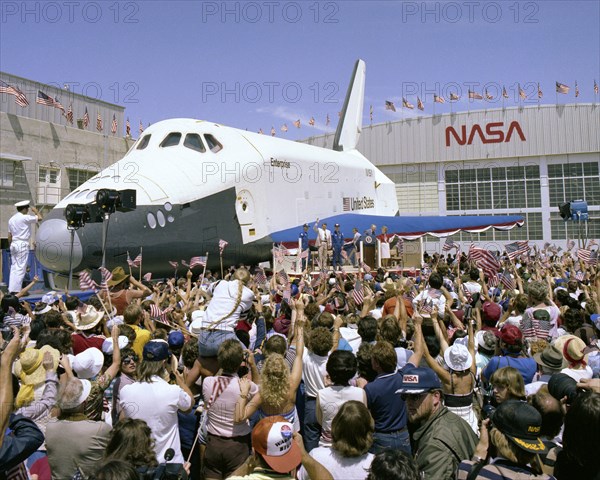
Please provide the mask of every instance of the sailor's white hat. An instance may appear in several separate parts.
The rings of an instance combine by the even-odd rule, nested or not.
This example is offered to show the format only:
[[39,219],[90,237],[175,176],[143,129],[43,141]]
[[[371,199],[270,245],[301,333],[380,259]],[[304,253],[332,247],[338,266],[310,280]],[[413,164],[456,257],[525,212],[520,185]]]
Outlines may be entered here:
[[30,205],[30,200],[25,200],[18,202],[13,205],[17,208],[25,207]]

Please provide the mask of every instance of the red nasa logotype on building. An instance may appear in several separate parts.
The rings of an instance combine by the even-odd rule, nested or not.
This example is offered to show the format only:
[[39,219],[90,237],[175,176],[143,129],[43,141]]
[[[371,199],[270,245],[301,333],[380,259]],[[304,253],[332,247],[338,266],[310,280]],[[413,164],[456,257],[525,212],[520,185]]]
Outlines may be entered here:
[[493,122],[485,125],[473,124],[469,129],[466,125],[462,125],[458,131],[452,126],[447,127],[445,131],[445,137],[446,147],[450,147],[452,138],[459,145],[472,145],[474,141],[480,141],[484,144],[500,143],[504,142],[507,143],[514,139],[518,138],[525,143],[526,138],[518,121],[512,121],[507,127],[504,122]]

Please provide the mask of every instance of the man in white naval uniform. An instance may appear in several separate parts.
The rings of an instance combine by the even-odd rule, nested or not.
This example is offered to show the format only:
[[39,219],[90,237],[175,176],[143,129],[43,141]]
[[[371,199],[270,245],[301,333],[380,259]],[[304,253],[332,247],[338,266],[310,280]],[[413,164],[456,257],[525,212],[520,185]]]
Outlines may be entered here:
[[22,284],[26,271],[27,262],[29,251],[29,243],[31,235],[31,225],[42,219],[41,215],[35,207],[30,207],[34,215],[29,215],[30,201],[26,200],[15,204],[18,212],[10,218],[8,224],[8,240],[10,245],[11,261],[11,266],[9,284],[9,293],[17,293],[21,291]]

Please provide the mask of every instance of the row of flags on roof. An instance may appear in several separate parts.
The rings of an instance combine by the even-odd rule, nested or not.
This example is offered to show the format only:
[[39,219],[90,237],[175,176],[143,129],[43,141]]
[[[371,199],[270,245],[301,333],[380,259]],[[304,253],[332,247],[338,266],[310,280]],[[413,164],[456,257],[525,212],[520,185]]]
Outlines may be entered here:
[[[57,97],[53,97],[39,90],[34,103],[58,109],[66,119],[71,126],[74,122],[74,114],[71,102],[67,110]],[[24,108],[30,105],[26,95],[16,86],[7,84],[6,82],[0,81],[0,93],[5,93],[14,96],[16,104]],[[96,116],[96,130],[101,133],[104,129],[104,123],[99,109]],[[86,130],[90,124],[90,116],[86,105],[83,117],[83,125]],[[117,133],[118,129],[118,124],[115,113],[113,115],[110,130],[113,135]],[[131,125],[128,117],[126,123],[126,135],[131,137]],[[140,134],[144,131],[144,127],[142,121],[140,120],[138,129]]]

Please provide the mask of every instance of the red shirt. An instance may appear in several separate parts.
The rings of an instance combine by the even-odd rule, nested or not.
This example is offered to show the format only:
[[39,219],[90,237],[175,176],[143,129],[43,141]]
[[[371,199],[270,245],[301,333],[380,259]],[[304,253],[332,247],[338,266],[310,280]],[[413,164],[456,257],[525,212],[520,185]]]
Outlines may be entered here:
[[89,348],[95,347],[102,351],[102,345],[106,337],[98,335],[94,335],[87,337],[81,333],[76,333],[72,335],[72,346],[74,355],[78,354]]

